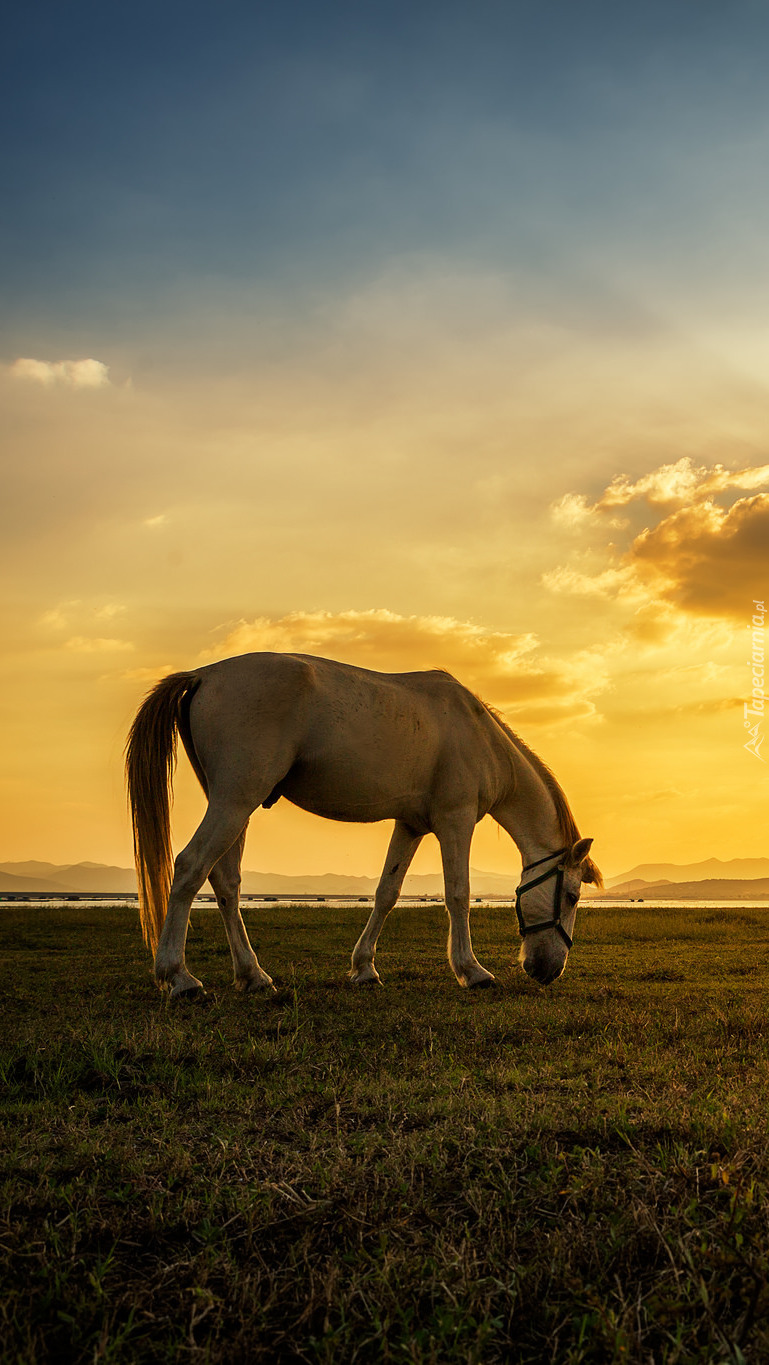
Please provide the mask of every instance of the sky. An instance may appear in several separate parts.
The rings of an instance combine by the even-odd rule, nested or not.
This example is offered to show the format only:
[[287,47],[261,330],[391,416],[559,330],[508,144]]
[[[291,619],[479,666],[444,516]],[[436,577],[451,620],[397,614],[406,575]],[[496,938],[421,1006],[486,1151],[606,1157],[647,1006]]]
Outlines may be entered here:
[[[769,4],[764,0],[651,0],[643,6],[568,0],[201,3],[29,3],[9,16],[0,62],[3,208],[0,224],[0,381],[2,449],[0,660],[0,860],[131,862],[121,765],[125,734],[143,694],[163,673],[258,648],[312,652],[391,672],[443,666],[494,705],[554,769],[603,870],[614,876],[640,862],[765,854],[769,759],[762,713],[747,717],[769,586]],[[252,820],[245,866],[279,872],[377,873],[389,830],[324,822],[281,803]],[[474,866],[514,872],[517,854],[487,820],[476,831]],[[183,759],[177,773],[176,846],[186,842],[204,804]],[[436,842],[425,840],[415,871],[439,867]]]

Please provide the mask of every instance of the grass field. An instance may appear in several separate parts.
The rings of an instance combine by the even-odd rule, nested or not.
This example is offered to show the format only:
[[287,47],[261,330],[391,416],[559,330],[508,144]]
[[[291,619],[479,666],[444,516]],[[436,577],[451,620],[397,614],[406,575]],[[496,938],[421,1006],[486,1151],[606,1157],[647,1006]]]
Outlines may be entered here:
[[470,994],[457,988],[444,957],[445,915],[436,905],[394,912],[377,959],[386,987],[357,992],[343,984],[349,954],[367,910],[306,907],[247,910],[248,927],[279,992],[268,999],[240,998],[231,990],[228,953],[216,910],[194,912],[189,961],[210,991],[203,1005],[170,1006],[153,985],[132,912],[120,908],[0,911],[3,1112],[0,1325],[3,1361],[139,1361],[644,1362],[769,1362],[768,916],[760,911],[585,910],[565,977],[545,991],[511,965],[517,946],[511,910],[475,908],[474,937],[478,957],[500,978],[497,990]]

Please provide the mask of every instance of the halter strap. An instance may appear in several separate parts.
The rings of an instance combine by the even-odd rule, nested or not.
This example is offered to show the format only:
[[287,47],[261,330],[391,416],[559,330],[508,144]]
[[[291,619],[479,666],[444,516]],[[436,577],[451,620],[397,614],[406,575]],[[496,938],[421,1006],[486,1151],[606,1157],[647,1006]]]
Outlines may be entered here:
[[[516,912],[521,937],[525,938],[529,934],[540,932],[552,928],[556,929],[570,950],[574,942],[562,925],[560,915],[560,903],[565,869],[562,863],[558,863],[527,883],[519,885],[516,891]],[[526,926],[521,908],[521,897],[524,892],[537,886],[550,879],[555,876],[556,883],[554,891],[553,919]],[[558,858],[567,852],[567,848],[562,848],[522,867],[522,874],[554,858]]]
[[545,855],[541,858],[525,865],[522,868],[522,872],[525,872],[544,863],[552,858],[560,857],[564,853],[568,851],[568,847],[565,847]]

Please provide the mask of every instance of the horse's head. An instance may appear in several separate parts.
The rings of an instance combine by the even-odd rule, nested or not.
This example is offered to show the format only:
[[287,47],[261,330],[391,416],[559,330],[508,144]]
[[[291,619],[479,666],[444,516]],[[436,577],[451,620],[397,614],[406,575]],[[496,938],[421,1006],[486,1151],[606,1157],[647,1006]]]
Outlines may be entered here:
[[593,839],[579,839],[571,846],[557,850],[523,867],[521,881],[516,893],[516,911],[522,940],[520,962],[525,972],[541,985],[548,985],[562,974],[571,948],[577,906],[583,881],[601,885],[600,872],[588,855]]

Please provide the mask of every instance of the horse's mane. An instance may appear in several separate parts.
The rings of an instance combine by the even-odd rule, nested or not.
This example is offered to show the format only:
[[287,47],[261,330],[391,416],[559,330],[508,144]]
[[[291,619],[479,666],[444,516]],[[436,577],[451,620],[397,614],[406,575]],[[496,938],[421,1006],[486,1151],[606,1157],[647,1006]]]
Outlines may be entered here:
[[[554,774],[544,762],[508,724],[497,709],[483,701],[484,707],[517,748],[528,760],[544,783],[553,801],[560,834],[569,847],[581,837],[566,796]],[[584,862],[583,880],[592,882],[599,887],[603,885],[602,875],[596,864],[588,857]]]

